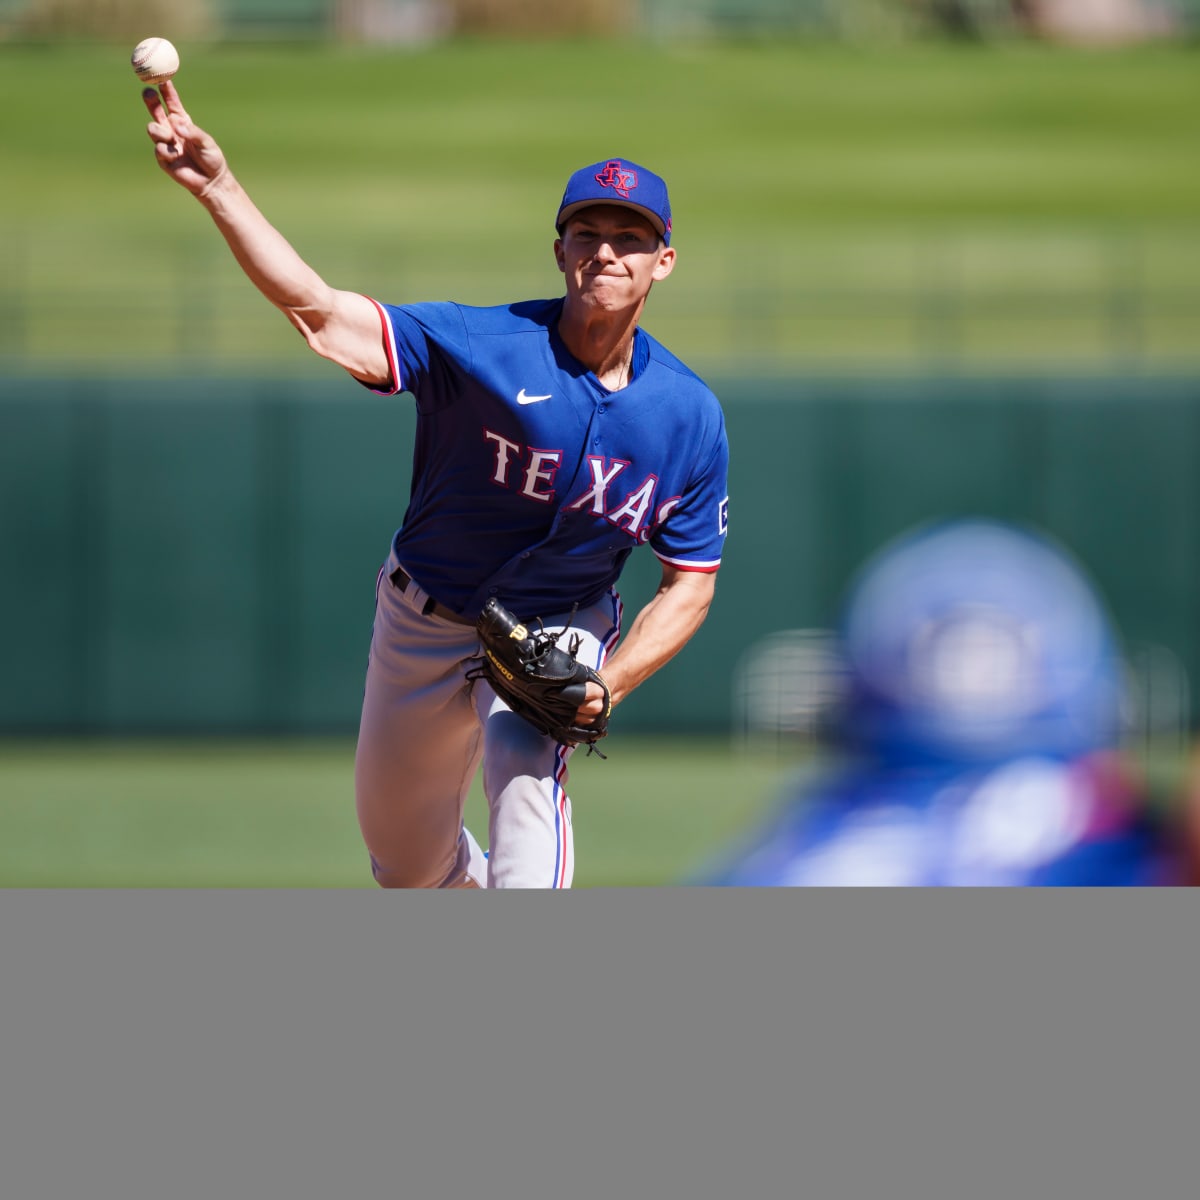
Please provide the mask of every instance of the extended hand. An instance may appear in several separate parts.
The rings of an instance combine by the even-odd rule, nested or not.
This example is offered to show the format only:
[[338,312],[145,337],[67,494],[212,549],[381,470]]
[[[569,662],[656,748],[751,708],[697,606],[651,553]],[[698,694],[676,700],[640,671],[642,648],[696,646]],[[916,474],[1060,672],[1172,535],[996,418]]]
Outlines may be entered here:
[[146,129],[155,147],[156,158],[163,170],[191,193],[200,197],[228,170],[224,154],[212,137],[194,125],[183,106],[174,83],[168,80],[162,83],[158,91],[150,87],[143,89],[142,98],[152,118]]

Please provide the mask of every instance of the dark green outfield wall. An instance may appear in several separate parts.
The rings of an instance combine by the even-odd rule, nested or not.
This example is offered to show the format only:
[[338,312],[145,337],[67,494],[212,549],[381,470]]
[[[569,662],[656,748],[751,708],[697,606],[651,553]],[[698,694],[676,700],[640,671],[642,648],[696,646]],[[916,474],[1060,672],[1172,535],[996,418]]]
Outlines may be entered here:
[[[376,399],[337,377],[299,382],[0,380],[0,732],[309,731],[354,728],[372,616],[375,575],[406,503],[413,418],[409,398]],[[1169,646],[1195,680],[1200,670],[1200,379],[934,379],[714,383],[725,402],[732,448],[731,533],[714,609],[705,628],[676,661],[625,704],[619,721],[651,730],[729,727],[732,673],[742,651],[775,629],[829,624],[848,575],[876,546],[916,521],[961,512],[1035,521],[1069,544],[1092,571],[1127,637]],[[630,615],[652,593],[657,563],[646,549],[633,556],[623,590]]]

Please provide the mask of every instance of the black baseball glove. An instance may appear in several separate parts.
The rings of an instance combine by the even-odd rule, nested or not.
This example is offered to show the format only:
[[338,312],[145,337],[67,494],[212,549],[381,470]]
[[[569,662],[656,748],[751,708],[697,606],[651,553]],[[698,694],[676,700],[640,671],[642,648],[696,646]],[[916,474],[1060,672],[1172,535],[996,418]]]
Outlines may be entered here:
[[[565,651],[556,644],[567,630],[556,635],[546,632],[539,619],[536,630],[529,629],[493,598],[486,604],[476,624],[484,652],[477,666],[468,673],[468,679],[484,678],[512,710],[544,734],[571,746],[587,744],[591,754],[597,741],[605,736],[611,707],[611,694],[600,674],[576,659],[580,638],[574,633]],[[588,681],[598,684],[604,691],[604,711],[589,725],[577,723],[577,710],[585,700]]]

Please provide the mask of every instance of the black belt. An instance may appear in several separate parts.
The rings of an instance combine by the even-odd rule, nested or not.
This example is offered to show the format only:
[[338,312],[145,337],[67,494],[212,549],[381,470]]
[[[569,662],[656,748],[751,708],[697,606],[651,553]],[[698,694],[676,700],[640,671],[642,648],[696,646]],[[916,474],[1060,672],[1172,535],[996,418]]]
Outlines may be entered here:
[[[421,609],[422,615],[435,615],[457,624],[474,627],[477,622],[452,610],[436,601],[433,597],[428,595]],[[406,592],[413,579],[402,567],[398,567],[390,576],[391,582],[403,592]]]

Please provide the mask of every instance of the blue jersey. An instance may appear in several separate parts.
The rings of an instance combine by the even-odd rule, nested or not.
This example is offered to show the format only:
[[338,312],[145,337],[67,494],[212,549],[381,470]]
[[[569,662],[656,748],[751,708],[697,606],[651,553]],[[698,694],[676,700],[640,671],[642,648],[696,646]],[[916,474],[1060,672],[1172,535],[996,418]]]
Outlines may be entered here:
[[711,572],[718,568],[726,532],[728,445],[721,406],[704,382],[642,329],[635,334],[631,382],[612,393],[566,349],[557,332],[562,298],[478,309],[451,303],[424,303],[399,307],[379,305],[394,384],[385,394],[408,390],[416,400],[417,422],[409,506],[393,542],[399,560],[431,597],[472,618],[492,595],[524,618],[592,604],[614,585],[631,550],[646,542],[661,560],[683,569]]
[[693,882],[711,886],[1062,887],[1175,886],[1184,882],[1183,858],[1176,838],[1112,771],[1103,756],[1070,762],[1041,757],[1020,758],[980,770],[933,766],[880,770],[862,764],[802,781],[750,839]]

